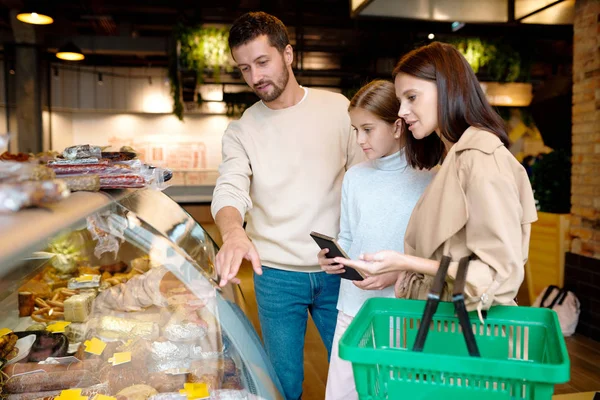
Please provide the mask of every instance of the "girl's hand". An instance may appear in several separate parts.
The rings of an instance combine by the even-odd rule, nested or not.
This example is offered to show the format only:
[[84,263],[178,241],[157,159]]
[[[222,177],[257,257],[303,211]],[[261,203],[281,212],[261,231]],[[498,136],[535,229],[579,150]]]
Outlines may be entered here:
[[392,271],[394,272],[385,273],[375,276],[370,276],[366,277],[363,281],[352,281],[358,288],[365,290],[380,290],[394,285],[398,279],[400,272],[396,271]]
[[325,256],[329,251],[329,249],[322,249],[318,254],[318,262],[322,269],[324,271],[328,274],[341,274],[345,272],[343,268],[344,266],[338,263],[332,259]]
[[359,260],[350,260],[338,257],[334,258],[334,262],[356,269],[366,276],[378,275],[392,271],[399,272],[407,269],[407,265],[404,254],[390,250],[386,250],[371,254],[364,254],[359,257]]

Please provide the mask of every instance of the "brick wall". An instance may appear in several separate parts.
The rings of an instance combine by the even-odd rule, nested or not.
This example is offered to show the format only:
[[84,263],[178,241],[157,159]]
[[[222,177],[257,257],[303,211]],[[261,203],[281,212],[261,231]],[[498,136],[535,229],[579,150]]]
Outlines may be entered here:
[[600,260],[600,0],[577,0],[575,7],[573,72],[573,91],[572,138],[573,146],[571,227],[570,232],[572,237],[571,252],[580,255]]

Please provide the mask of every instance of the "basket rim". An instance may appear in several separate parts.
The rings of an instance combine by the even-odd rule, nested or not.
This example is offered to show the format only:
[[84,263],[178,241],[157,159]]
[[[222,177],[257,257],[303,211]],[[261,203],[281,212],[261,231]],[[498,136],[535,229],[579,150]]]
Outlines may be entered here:
[[[547,309],[519,307],[519,314],[529,314],[533,317],[542,316],[550,321],[550,326],[541,322],[531,321],[524,322],[513,319],[496,319],[493,314],[507,314],[502,308],[507,309],[512,315],[517,308],[513,306],[496,306],[488,315],[491,325],[523,323],[528,326],[545,325],[550,335],[560,334],[558,338],[557,358],[561,361],[551,364],[543,364],[526,360],[508,359],[475,358],[467,355],[461,356],[414,352],[410,349],[389,348],[385,349],[361,348],[357,346],[375,315],[383,315],[393,312],[398,315],[398,305],[424,309],[425,301],[387,298],[373,298],[367,300],[340,340],[339,345],[339,357],[355,364],[411,369],[423,371],[490,377],[523,381],[551,383],[564,383],[569,381],[570,373],[570,362],[564,339],[560,330],[556,313]],[[453,314],[454,309],[451,303],[441,303],[434,318],[455,318]],[[480,324],[478,318],[474,317],[471,322]],[[417,314],[414,310],[410,317],[414,318]],[[448,310],[453,312],[447,315]],[[543,381],[539,379],[543,375]]]

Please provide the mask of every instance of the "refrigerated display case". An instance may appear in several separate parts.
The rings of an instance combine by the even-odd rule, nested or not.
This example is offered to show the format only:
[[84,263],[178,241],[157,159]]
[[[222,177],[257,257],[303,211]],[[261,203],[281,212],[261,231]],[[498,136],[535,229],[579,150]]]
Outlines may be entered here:
[[75,193],[69,198],[46,209],[32,209],[9,215],[0,215],[0,361],[2,365],[1,394],[10,400],[27,400],[41,398],[107,400],[100,395],[125,400],[180,400],[196,398],[223,399],[282,399],[282,390],[254,329],[238,306],[236,286],[220,289],[214,263],[217,247],[206,231],[169,197],[156,190],[124,190],[107,193]]

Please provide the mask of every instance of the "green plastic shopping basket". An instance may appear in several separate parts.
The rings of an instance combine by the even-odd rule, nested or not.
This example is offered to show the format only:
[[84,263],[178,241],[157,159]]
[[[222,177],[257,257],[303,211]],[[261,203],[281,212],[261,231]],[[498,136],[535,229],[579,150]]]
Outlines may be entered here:
[[427,320],[423,311],[430,305],[430,301],[381,298],[372,298],[365,303],[340,340],[339,353],[341,358],[352,362],[357,392],[361,400],[388,399],[551,399],[555,384],[569,382],[570,365],[566,347],[555,311],[543,308],[501,306],[491,307],[482,325],[476,312],[469,313],[462,326],[471,327],[480,356],[471,356],[473,352],[468,349],[459,318],[452,303],[439,303],[433,311],[429,329],[424,329],[426,340],[421,352],[413,349],[423,319]]

